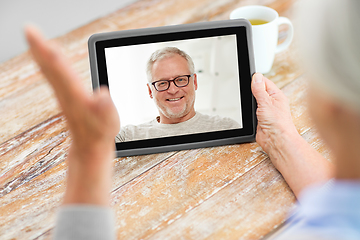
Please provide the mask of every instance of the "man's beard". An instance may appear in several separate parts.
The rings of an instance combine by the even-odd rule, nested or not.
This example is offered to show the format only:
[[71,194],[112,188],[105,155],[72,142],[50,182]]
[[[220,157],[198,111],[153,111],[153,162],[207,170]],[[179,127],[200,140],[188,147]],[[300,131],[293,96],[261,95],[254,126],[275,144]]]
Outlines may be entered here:
[[182,109],[179,111],[173,112],[172,109],[167,108],[161,109],[163,108],[158,108],[161,113],[168,118],[172,119],[175,118],[180,118],[186,115],[189,111],[185,111],[187,110],[187,104],[188,103],[184,104],[183,109]]
[[190,107],[189,108],[189,104],[194,107],[195,95],[191,102],[186,102],[181,110],[175,111],[177,112],[172,111],[172,109],[165,107],[166,106],[160,107],[158,103],[156,103],[158,110],[166,117],[170,119],[179,118],[181,118],[185,116],[190,112],[193,107]]

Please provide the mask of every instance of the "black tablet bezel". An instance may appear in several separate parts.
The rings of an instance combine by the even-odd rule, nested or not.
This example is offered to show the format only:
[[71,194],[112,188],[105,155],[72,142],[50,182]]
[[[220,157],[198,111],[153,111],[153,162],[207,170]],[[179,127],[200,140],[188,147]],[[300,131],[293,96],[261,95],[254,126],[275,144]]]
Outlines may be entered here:
[[93,88],[95,89],[101,85],[109,86],[105,56],[105,48],[123,46],[169,41],[191,39],[236,34],[237,44],[240,86],[241,108],[242,112],[243,128],[213,132],[201,133],[177,136],[150,139],[116,143],[116,149],[117,157],[124,156],[145,154],[186,149],[221,145],[254,141],[256,132],[256,103],[251,91],[251,78],[255,71],[254,64],[251,30],[251,25],[247,20],[241,19],[236,20],[230,20],[179,25],[153,28],[130,30],[92,35],[89,40],[89,51]]

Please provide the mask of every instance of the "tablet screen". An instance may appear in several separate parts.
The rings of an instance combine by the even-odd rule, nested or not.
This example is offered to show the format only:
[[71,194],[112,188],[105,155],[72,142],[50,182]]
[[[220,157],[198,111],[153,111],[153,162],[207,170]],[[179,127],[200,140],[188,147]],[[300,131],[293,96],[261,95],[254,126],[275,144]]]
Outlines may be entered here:
[[145,148],[153,148],[205,142],[235,138],[243,136],[254,135],[254,106],[250,86],[252,73],[250,67],[247,30],[245,26],[225,27],[210,29],[204,29],[125,37],[114,38],[95,42],[96,48],[99,79],[99,84],[107,85],[120,117],[121,129],[115,140],[117,150]]

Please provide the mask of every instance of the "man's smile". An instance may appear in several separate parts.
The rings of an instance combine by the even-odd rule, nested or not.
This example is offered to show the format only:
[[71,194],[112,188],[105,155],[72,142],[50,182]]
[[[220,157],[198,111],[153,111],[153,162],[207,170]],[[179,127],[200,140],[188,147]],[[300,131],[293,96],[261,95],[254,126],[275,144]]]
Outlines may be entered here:
[[173,102],[179,101],[180,100],[184,98],[184,95],[183,97],[173,98],[166,99],[166,101]]

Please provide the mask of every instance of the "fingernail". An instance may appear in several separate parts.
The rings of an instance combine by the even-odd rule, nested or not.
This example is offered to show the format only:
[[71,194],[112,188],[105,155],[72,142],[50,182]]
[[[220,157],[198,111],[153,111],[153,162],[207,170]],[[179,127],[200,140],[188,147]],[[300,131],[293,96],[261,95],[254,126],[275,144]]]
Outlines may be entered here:
[[257,83],[261,83],[262,81],[263,75],[260,73],[256,73],[255,76],[255,82]]

